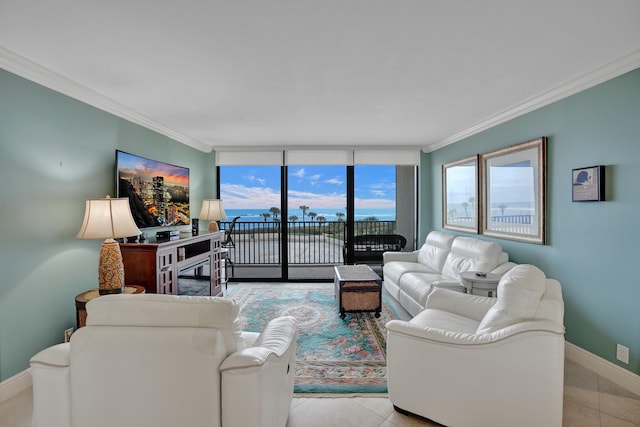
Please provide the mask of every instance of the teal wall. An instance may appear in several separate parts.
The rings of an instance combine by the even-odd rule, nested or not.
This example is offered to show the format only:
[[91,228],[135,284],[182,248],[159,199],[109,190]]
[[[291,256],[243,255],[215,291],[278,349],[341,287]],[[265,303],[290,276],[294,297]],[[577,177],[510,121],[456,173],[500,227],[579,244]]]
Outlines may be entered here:
[[0,71],[0,382],[27,368],[30,357],[45,347],[62,341],[64,329],[75,326],[74,296],[84,290],[97,287],[97,260],[100,247],[100,241],[83,241],[74,239],[83,219],[85,198],[102,198],[108,193],[113,196],[115,192],[115,149],[190,168],[190,194],[192,216],[197,216],[202,198],[215,196],[214,154],[204,153],[4,71]]
[[[114,153],[117,149],[190,168],[192,209],[199,209],[198,201],[215,193],[214,155],[202,153],[170,139],[0,70],[0,272],[0,382],[27,368],[29,358],[43,348],[62,340],[63,330],[75,325],[74,295],[96,286],[99,242],[75,240],[84,212],[84,200],[114,193]],[[541,136],[549,136],[548,167],[548,245],[537,245],[497,239],[515,262],[536,264],[563,284],[568,341],[640,375],[640,276],[637,272],[640,202],[638,183],[640,167],[640,69],[620,77],[442,149],[422,156],[419,188],[420,240],[432,229],[441,229],[441,164],[477,153],[482,153]],[[571,203],[571,168],[606,164],[607,201],[596,203]],[[630,347],[630,365],[615,361],[615,344],[619,342]]]
[[[640,69],[619,77],[429,154],[423,154],[421,176],[421,240],[431,229],[442,230],[441,199],[441,164],[479,153],[483,153],[542,136],[548,136],[547,246],[486,238],[500,243],[514,262],[536,264],[550,277],[561,281],[565,303],[566,340],[636,374],[640,374],[640,188]],[[571,169],[606,164],[606,202],[571,203]],[[630,347],[630,364],[626,365],[615,360],[616,342]]]

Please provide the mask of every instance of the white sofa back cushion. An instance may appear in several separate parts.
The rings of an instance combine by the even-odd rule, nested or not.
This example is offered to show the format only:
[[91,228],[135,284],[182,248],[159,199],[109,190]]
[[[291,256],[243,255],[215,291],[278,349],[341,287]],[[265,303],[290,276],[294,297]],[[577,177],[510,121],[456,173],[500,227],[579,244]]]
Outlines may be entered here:
[[451,247],[451,250],[446,259],[442,269],[442,276],[458,280],[460,272],[467,271],[476,271],[487,272],[495,268],[498,264],[502,255],[502,248],[498,243],[484,241],[475,238],[463,237],[455,237]]
[[419,251],[417,260],[420,264],[424,265],[435,272],[441,272],[446,259],[457,236],[437,231],[431,231],[428,235],[423,245]]
[[235,301],[216,297],[196,296],[182,296],[155,294],[118,294],[116,295],[106,295],[92,300],[87,303],[87,318],[86,325],[115,326],[189,327],[218,329],[222,334],[228,353],[240,350],[245,347],[240,335],[240,326],[237,319],[239,311],[239,306]]
[[541,300],[546,289],[546,276],[540,269],[532,265],[522,264],[513,268],[502,277],[497,287],[497,303],[491,307],[478,326],[478,333],[489,333],[528,319],[534,319],[539,309]]

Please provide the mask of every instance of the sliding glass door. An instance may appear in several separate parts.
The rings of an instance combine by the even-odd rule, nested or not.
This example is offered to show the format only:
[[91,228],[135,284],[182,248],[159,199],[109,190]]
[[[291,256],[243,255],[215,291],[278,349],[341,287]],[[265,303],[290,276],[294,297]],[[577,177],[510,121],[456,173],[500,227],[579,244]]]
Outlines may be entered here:
[[333,278],[333,266],[352,261],[353,237],[364,234],[400,234],[407,239],[407,250],[413,249],[416,224],[416,166],[372,165],[327,165],[292,164],[287,166],[219,165],[219,195],[223,201],[228,219],[221,222],[221,228],[230,231],[228,250],[233,266],[234,279],[242,281],[259,280],[328,280]]
[[343,263],[344,228],[346,215],[347,198],[346,193],[347,183],[345,166],[289,165],[287,169],[287,211],[288,231],[286,238],[288,245],[288,279],[295,280],[331,279],[333,275],[333,266]]
[[220,226],[231,233],[227,247],[235,276],[246,279],[282,279],[283,257],[282,221],[286,221],[282,214],[282,183],[281,174],[283,169],[279,166],[225,166],[219,168],[220,197],[223,201],[227,219]]

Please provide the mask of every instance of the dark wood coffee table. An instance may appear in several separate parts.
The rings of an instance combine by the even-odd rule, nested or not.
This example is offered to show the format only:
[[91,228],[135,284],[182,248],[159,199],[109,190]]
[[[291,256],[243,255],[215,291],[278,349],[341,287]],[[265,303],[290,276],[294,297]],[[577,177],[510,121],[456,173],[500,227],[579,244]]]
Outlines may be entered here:
[[375,312],[375,317],[380,317],[382,284],[381,278],[367,265],[342,265],[344,266],[334,266],[335,274],[334,282],[335,286],[335,293],[341,318],[344,319],[347,312]]

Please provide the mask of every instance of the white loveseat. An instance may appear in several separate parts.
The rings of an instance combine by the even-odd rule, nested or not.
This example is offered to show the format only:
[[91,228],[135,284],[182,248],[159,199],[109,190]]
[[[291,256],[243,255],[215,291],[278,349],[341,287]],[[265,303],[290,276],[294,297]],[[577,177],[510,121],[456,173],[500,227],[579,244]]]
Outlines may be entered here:
[[428,235],[424,244],[420,249],[412,252],[384,252],[383,257],[383,268],[384,286],[389,295],[393,296],[413,317],[424,309],[428,296],[436,286],[464,292],[464,288],[459,283],[459,273],[465,271],[477,271],[497,274],[501,276],[516,265],[508,260],[508,254],[504,252],[499,244],[469,237],[459,236],[437,231],[432,231]]
[[555,280],[546,278],[543,272],[531,265],[518,265],[503,276],[497,288],[497,298],[470,295],[436,288],[428,298],[426,309],[409,321],[394,320],[387,323],[387,357],[389,397],[396,409],[414,413],[448,426],[465,427],[558,427],[562,426],[564,366],[564,330],[563,321],[564,307],[560,284]]
[[87,305],[87,325],[73,333],[70,344],[61,344],[43,350],[31,359],[33,386],[33,427],[63,427],[80,426],[103,427],[136,427],[143,426],[166,427],[184,426],[195,427],[285,427],[293,395],[293,381],[295,369],[295,340],[297,328],[294,317],[280,317],[272,320],[261,334],[240,332],[237,322],[239,307],[233,300],[211,297],[195,297],[144,294],[140,295],[109,295],[91,300]]

